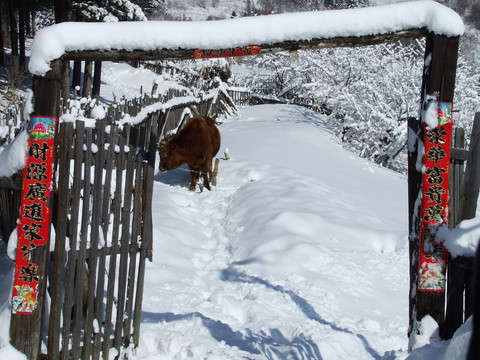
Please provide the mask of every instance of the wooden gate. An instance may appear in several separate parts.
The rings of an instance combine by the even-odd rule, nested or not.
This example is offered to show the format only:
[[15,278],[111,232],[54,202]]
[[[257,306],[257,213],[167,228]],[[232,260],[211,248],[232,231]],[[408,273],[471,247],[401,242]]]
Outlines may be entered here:
[[[84,359],[95,351],[94,358],[98,358],[101,352],[106,356],[109,348],[114,347],[117,352],[133,343],[138,343],[138,327],[145,260],[151,249],[151,220],[149,212],[148,186],[152,186],[154,151],[156,130],[154,126],[137,129],[98,128],[90,134],[88,129],[80,136],[78,124],[75,134],[69,125],[62,126],[60,163],[59,194],[69,194],[58,197],[55,221],[57,231],[56,248],[62,251],[67,244],[70,252],[56,251],[50,286],[54,294],[49,330],[49,359],[67,358],[71,351],[79,355],[81,345]],[[225,40],[215,35],[220,32],[210,31],[204,35],[209,38],[210,49],[202,50],[192,45],[191,38],[174,46],[162,37],[154,44],[132,49],[132,45],[114,48],[85,48],[71,43],[66,50],[63,32],[55,26],[42,34],[53,44],[57,43],[60,55],[46,64],[43,57],[33,51],[30,64],[39,61],[51,69],[44,74],[40,65],[33,80],[35,108],[33,114],[58,118],[62,98],[69,98],[69,61],[123,61],[207,58],[213,56],[229,56],[263,54],[286,51],[345,46],[354,47],[411,38],[426,37],[426,48],[421,95],[421,116],[409,129],[409,237],[411,281],[409,311],[410,315],[409,334],[416,333],[419,320],[428,314],[443,324],[444,293],[418,292],[421,220],[420,197],[422,190],[421,154],[424,148],[426,116],[430,101],[452,103],[453,99],[459,39],[463,25],[460,18],[453,12],[449,12],[450,22],[457,26],[442,31],[438,24],[418,17],[418,23],[402,28],[398,24],[387,30],[363,35],[364,29],[355,28],[335,37],[326,36],[322,26],[306,38],[294,32],[281,41],[270,38],[257,38],[252,32],[238,44],[230,42],[226,50]],[[36,309],[30,315],[12,314],[11,325],[11,343],[33,360],[38,358],[40,326],[44,304],[47,246],[40,246],[31,253],[32,260],[38,267],[39,285]],[[63,280],[72,283],[83,281],[86,276],[89,284],[85,291],[79,287],[63,288]],[[421,6],[428,14],[446,10],[441,5],[428,3]],[[83,315],[79,305],[84,291],[90,294]],[[84,174],[80,160],[71,170],[71,159],[77,155],[85,161]],[[104,292],[116,295],[115,301],[103,303]],[[115,176],[123,182],[112,190],[110,181]],[[115,161],[115,172],[104,166],[108,161]],[[265,18],[254,22],[265,30]],[[77,31],[90,24],[75,23]],[[109,139],[105,148],[100,140],[105,136]],[[277,30],[277,22],[272,22],[269,29]],[[84,146],[83,136],[93,139]],[[62,333],[55,335],[54,328],[62,328]],[[96,25],[106,28],[110,27],[109,22]],[[97,32],[113,36],[110,30]],[[124,39],[117,38],[116,45],[122,44]],[[114,284],[113,278],[119,278],[118,284]],[[79,204],[74,201],[79,198],[83,199]]]
[[138,345],[145,266],[146,259],[152,257],[152,237],[151,198],[155,160],[157,121],[152,117],[143,126],[135,127],[106,126],[98,121],[95,128],[89,128],[81,121],[60,124],[58,140],[58,189],[53,220],[56,236],[54,254],[48,275],[49,281],[48,291],[52,295],[48,331],[48,359],[109,358],[111,352],[118,354],[131,345]]

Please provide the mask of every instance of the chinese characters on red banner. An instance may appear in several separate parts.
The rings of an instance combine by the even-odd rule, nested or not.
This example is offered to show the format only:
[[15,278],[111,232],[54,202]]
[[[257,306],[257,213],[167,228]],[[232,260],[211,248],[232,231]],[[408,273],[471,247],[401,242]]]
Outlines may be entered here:
[[419,272],[419,280],[418,287],[420,291],[437,292],[445,292],[446,269],[448,257],[448,253],[441,242],[436,241],[435,233],[440,225],[448,223],[448,199],[449,169],[452,126],[452,103],[440,102],[429,102],[427,110],[430,117],[433,113],[438,121],[438,125],[433,128],[425,124],[425,145],[424,166],[422,184],[422,200],[420,225]]
[[39,277],[37,264],[32,260],[32,253],[37,247],[45,245],[49,237],[50,223],[50,216],[47,204],[51,194],[51,187],[53,168],[53,155],[56,118],[50,117],[32,117],[28,129],[30,136],[26,167],[23,171],[23,178],[22,195],[17,233],[18,236],[14,283],[12,298],[12,308],[14,313],[25,314],[30,314],[36,309]]
[[251,55],[256,55],[260,53],[260,46],[256,45],[250,45],[246,46],[223,49],[211,50],[206,50],[194,49],[194,59],[212,58],[233,57]]

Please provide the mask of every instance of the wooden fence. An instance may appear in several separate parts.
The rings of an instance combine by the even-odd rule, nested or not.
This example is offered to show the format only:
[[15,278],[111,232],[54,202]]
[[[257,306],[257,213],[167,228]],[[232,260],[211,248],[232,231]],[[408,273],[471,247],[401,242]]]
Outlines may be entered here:
[[[214,117],[221,115],[231,115],[237,111],[235,104],[227,91],[222,89],[215,89],[198,97],[187,95],[185,91],[170,89],[163,95],[149,95],[145,93],[141,96],[130,100],[123,99],[108,107],[104,121],[106,125],[113,125],[122,120],[124,114],[134,117],[142,116],[141,111],[147,107],[152,106],[150,113],[164,113],[158,117],[160,136],[164,133],[170,133],[175,131],[186,117],[196,113],[209,114]],[[16,225],[20,200],[21,183],[22,179],[21,174],[17,173],[10,178],[0,178],[0,229],[2,237],[7,242],[9,236]],[[90,107],[83,110],[88,119]],[[63,109],[67,112],[68,107]]]
[[248,89],[234,88],[230,88],[229,87],[228,92],[230,96],[236,105],[244,106],[249,105],[250,105],[251,93]]
[[[110,358],[138,345],[139,339],[145,265],[146,259],[152,259],[152,232],[151,205],[157,143],[162,134],[176,131],[186,118],[196,113],[215,115],[235,112],[236,108],[226,91],[219,89],[199,97],[188,96],[173,90],[162,96],[145,95],[130,101],[123,101],[110,107],[104,120],[96,122],[95,128],[87,127],[83,121],[61,122],[57,138],[56,175],[52,222],[55,229],[55,250],[51,255],[48,293],[51,298],[48,332],[42,335],[48,339],[47,353],[42,356],[48,359]],[[18,179],[4,179],[4,187],[0,189],[0,211],[2,219],[2,234],[6,238],[15,227],[19,209],[21,176],[17,175]],[[125,112],[139,125],[120,124]],[[25,336],[22,329],[12,324],[11,335]]]
[[[475,217],[480,184],[480,113],[476,113],[470,138],[469,150],[463,150],[465,146],[464,129],[457,128],[452,140],[450,179],[450,219],[449,226],[454,229],[461,221]],[[445,321],[442,331],[443,338],[450,339],[456,330],[472,315],[474,301],[480,301],[474,298],[474,266],[475,260],[474,256],[461,256],[453,258],[450,255],[448,263]]]
[[55,249],[51,263],[53,270],[49,273],[51,302],[48,332],[48,359],[108,358],[111,351],[118,355],[132,344],[138,345],[139,337],[145,266],[146,259],[152,257],[152,232],[151,205],[156,146],[157,121],[152,115],[147,122],[139,127],[126,127],[110,126],[106,132],[105,122],[97,122],[95,129],[85,127],[85,122],[61,123],[58,138],[58,180],[53,221],[56,232]]
[[[203,99],[190,99],[189,103],[181,102],[168,106],[160,102],[157,110],[153,109],[139,127],[125,126],[122,130],[115,124],[114,117],[108,117],[106,121],[98,122],[95,129],[84,128],[83,122],[77,121],[74,128],[73,123],[62,123],[59,131],[58,180],[55,224],[56,232],[56,246],[52,262],[54,269],[51,284],[51,304],[48,337],[48,359],[109,358],[109,352],[121,353],[130,346],[138,347],[145,266],[146,259],[152,259],[152,231],[151,206],[156,147],[161,133],[175,131],[190,112],[210,113],[225,109],[223,102],[228,100],[223,93],[216,93]],[[145,105],[144,100],[129,105],[128,111],[135,117]],[[92,182],[82,181],[93,177]],[[82,281],[85,286],[77,286]],[[68,254],[63,250],[69,248]]]

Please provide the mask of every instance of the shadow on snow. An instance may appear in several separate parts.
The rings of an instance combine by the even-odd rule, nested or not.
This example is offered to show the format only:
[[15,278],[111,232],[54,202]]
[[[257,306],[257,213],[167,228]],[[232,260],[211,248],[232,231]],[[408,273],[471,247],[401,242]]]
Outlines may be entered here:
[[[380,360],[382,356],[372,348],[365,337],[360,334],[356,334],[350,330],[339,326],[327,321],[321,317],[309,303],[303,298],[297,295],[294,291],[286,289],[282,286],[278,285],[274,285],[267,281],[259,277],[246,274],[234,268],[234,266],[243,264],[246,262],[240,262],[234,263],[228,268],[223,270],[220,278],[225,281],[255,284],[260,284],[269,289],[288,295],[308,319],[315,321],[323,325],[329,326],[333,331],[342,332],[356,336],[364,345],[366,350],[372,357],[374,359]],[[312,359],[321,359],[321,355],[320,357],[315,357]]]
[[195,318],[201,319],[204,325],[209,331],[212,337],[218,341],[252,354],[259,355],[263,355],[268,359],[282,359],[286,358],[302,360],[315,359],[321,360],[322,358],[317,347],[312,341],[307,339],[301,334],[290,341],[284,337],[280,330],[276,329],[270,329],[270,335],[262,331],[256,333],[247,328],[244,333],[242,332],[233,330],[229,325],[217,320],[212,319],[198,312],[183,314],[142,312],[142,323],[170,322],[188,320]]
[[[268,334],[262,331],[256,333],[248,328],[243,332],[233,330],[229,325],[217,320],[212,319],[199,312],[194,312],[186,314],[162,313],[142,312],[142,322],[148,323],[181,321],[196,318],[201,319],[204,325],[209,331],[212,337],[218,341],[252,354],[265,356],[266,359],[282,359],[286,358],[298,360],[308,359],[317,360],[323,359],[317,345],[311,340],[300,334],[291,340],[286,339],[279,329],[270,329]],[[367,352],[375,359],[379,360],[383,357],[372,348],[365,337],[360,334],[356,334],[350,330],[334,324],[323,319],[307,301],[290,290],[278,285],[274,285],[264,279],[246,274],[233,267],[241,264],[236,263],[221,272],[221,280],[232,282],[255,284],[260,284],[269,289],[289,296],[307,318],[329,327],[334,331],[341,332],[355,336],[363,343]]]

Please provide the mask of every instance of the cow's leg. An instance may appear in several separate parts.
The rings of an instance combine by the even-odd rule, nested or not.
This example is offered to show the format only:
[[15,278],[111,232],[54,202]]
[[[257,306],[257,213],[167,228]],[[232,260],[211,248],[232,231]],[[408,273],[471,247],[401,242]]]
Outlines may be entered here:
[[196,169],[190,169],[191,178],[191,182],[189,190],[191,191],[195,191],[196,187],[196,184],[199,178],[199,171]]
[[212,182],[213,177],[212,164],[212,159],[209,159],[211,160],[207,163],[208,171],[209,182]]
[[208,189],[208,190],[212,190],[210,189],[209,178],[209,173],[208,171],[204,171],[202,173],[203,175],[203,179],[204,187]]
[[212,172],[211,165],[211,161],[209,162],[207,161],[202,167],[203,170],[202,171],[204,187],[208,189],[209,190],[211,190],[210,185],[210,181]]

